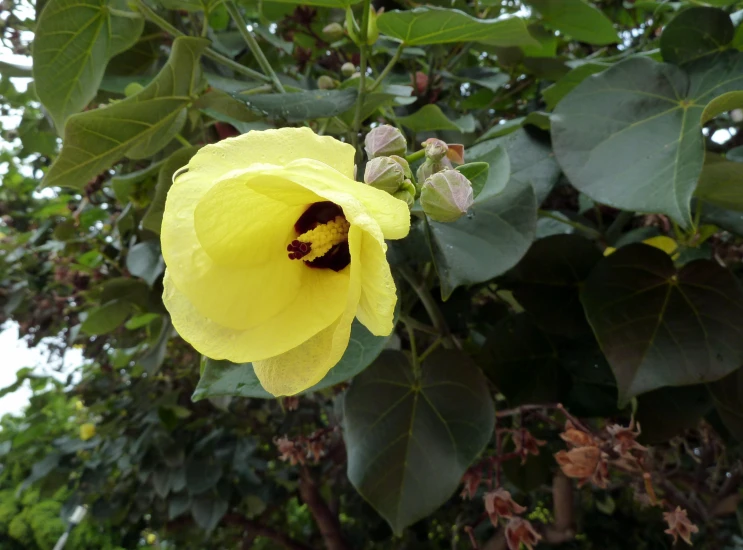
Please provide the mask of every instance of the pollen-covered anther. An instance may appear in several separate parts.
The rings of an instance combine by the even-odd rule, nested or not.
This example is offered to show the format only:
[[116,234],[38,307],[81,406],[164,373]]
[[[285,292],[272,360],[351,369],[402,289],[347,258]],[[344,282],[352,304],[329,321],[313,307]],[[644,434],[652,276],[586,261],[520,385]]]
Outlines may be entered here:
[[324,224],[319,224],[315,228],[300,235],[287,246],[288,255],[289,259],[300,259],[304,261],[309,262],[321,257],[327,253],[335,246],[347,240],[350,226],[349,222],[342,216],[336,216],[334,219]]

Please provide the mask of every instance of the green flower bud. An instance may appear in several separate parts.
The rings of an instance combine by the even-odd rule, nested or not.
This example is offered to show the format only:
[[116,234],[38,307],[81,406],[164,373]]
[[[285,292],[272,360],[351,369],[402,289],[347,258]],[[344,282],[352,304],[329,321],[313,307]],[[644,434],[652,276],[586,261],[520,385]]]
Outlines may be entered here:
[[408,204],[409,207],[412,207],[415,201],[416,189],[412,182],[407,178],[403,183],[398,191],[392,194],[394,197],[404,201]]
[[133,96],[145,88],[143,85],[137,82],[131,82],[125,87],[124,91],[124,95],[127,97]]
[[348,78],[349,77],[353,75],[356,71],[356,68],[354,64],[350,62],[347,62],[342,65],[341,70],[342,75]]
[[382,156],[387,156],[391,155],[404,156],[407,149],[407,143],[405,138],[401,132],[395,127],[388,125],[382,125],[371,130],[367,135],[365,139],[365,149],[370,160],[371,159]]
[[426,158],[435,161],[440,161],[447,155],[448,149],[448,144],[441,140],[435,138],[431,138],[422,143],[422,144],[425,149],[425,154]]
[[442,160],[434,161],[430,159],[426,159],[418,168],[416,174],[416,178],[419,184],[425,181],[433,175],[447,169],[451,169],[451,165]]
[[426,180],[422,187],[420,201],[424,212],[433,220],[439,222],[454,222],[467,212],[474,202],[472,186],[469,180],[459,172],[453,169],[448,169],[433,175]]
[[331,41],[335,41],[341,39],[345,35],[345,31],[343,27],[340,23],[334,22],[325,26],[322,31],[324,37]]
[[392,155],[388,156],[402,166],[406,179],[412,179],[412,172],[410,168],[409,164],[403,157],[396,155]]
[[364,182],[376,188],[392,194],[396,193],[404,183],[405,177],[403,166],[390,157],[378,157],[369,161],[366,165],[364,176]]
[[319,89],[326,90],[334,89],[336,87],[336,83],[331,77],[326,75],[321,75],[317,80],[317,85]]

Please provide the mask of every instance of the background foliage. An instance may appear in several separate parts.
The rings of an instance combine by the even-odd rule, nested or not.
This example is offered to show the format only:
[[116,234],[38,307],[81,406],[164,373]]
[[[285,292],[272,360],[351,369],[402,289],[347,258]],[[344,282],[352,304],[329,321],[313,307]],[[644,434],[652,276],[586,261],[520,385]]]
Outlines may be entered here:
[[[679,1],[627,0],[484,0],[418,3],[359,0],[250,1],[148,0],[4,0],[0,15],[3,44],[16,53],[33,56],[33,69],[0,62],[4,144],[0,150],[0,321],[13,320],[30,346],[45,341],[55,354],[77,345],[86,360],[64,383],[25,368],[3,395],[29,384],[34,394],[25,412],[0,420],[0,548],[52,549],[75,505],[86,504],[90,513],[68,541],[69,548],[359,548],[506,548],[508,528],[485,507],[498,486],[508,489],[546,545],[579,549],[661,549],[673,546],[662,514],[681,506],[700,530],[692,539],[703,549],[741,549],[740,441],[743,436],[743,295],[740,285],[743,226],[743,8],[734,0]],[[248,131],[302,124],[359,146],[359,174],[363,173],[362,137],[380,122],[396,126],[407,136],[414,173],[428,137],[461,144],[477,197],[469,214],[452,224],[433,222],[414,206],[411,236],[389,247],[400,296],[399,327],[390,339],[376,338],[356,324],[346,356],[311,393],[278,401],[269,399],[250,367],[202,358],[174,332],[162,302],[161,218],[172,174],[203,145]],[[25,92],[17,77],[34,77]]]

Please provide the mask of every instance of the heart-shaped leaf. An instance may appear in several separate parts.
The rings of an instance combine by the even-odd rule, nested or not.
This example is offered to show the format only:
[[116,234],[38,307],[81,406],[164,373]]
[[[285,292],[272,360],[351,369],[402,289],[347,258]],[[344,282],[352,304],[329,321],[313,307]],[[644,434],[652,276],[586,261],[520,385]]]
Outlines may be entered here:
[[125,0],[49,0],[41,12],[35,32],[33,52],[33,72],[35,88],[39,98],[51,115],[60,134],[68,117],[82,110],[96,94],[108,62],[113,56],[126,50],[136,43],[143,29],[144,19],[136,13],[129,11]]
[[[615,65],[606,71],[585,80],[559,102],[552,117],[552,134],[554,148],[558,161],[573,185],[596,201],[626,210],[665,213],[684,226],[691,224],[690,203],[704,161],[704,148],[701,124],[718,109],[705,112],[705,107],[723,94],[743,90],[743,53],[725,52],[712,59],[707,58],[685,65],[686,70],[640,57],[630,58]],[[735,105],[737,93],[727,98]]]
[[410,46],[469,41],[477,41],[499,46],[520,46],[524,45],[539,46],[538,42],[530,35],[523,20],[516,17],[501,19],[481,19],[473,17],[459,10],[435,7],[422,7],[404,11],[395,10],[384,13],[377,18],[377,25],[381,32]]
[[180,37],[175,39],[170,59],[150,85],[135,95],[109,106],[71,116],[65,127],[64,144],[61,152],[44,179],[44,186],[71,187],[81,189],[94,177],[125,155],[134,158],[148,158],[170,142],[185,121],[187,107],[193,99],[201,80],[199,61],[201,53],[209,43],[207,39],[188,37]]
[[694,261],[677,270],[669,256],[659,249],[643,244],[630,244],[598,262],[581,290],[581,299],[588,319],[617,380],[620,404],[626,403],[631,397],[662,387],[695,384],[717,380],[738,368],[743,362],[743,293],[737,281],[730,272],[715,262],[704,260]]
[[419,373],[414,373],[405,354],[389,350],[382,353],[376,361],[353,382],[344,399],[344,435],[348,456],[348,477],[356,489],[388,522],[396,534],[400,534],[405,527],[433,512],[455,492],[466,469],[486,446],[494,429],[494,406],[484,377],[468,356],[453,350],[435,351],[423,364]]
[[735,32],[733,24],[728,14],[719,9],[707,7],[692,7],[682,11],[671,20],[663,31],[660,42],[661,53],[665,61],[676,64],[686,63],[712,53],[722,51],[732,40]]

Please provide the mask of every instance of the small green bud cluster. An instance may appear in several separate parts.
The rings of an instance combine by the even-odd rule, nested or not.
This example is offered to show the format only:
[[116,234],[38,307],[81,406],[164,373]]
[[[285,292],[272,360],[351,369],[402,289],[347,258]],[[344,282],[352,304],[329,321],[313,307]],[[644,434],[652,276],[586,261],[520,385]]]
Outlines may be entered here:
[[389,125],[383,125],[373,129],[365,138],[365,149],[369,158],[364,175],[364,182],[378,189],[385,191],[412,206],[416,195],[416,189],[412,181],[412,172],[407,161],[403,158],[407,149],[406,139],[398,129]]

